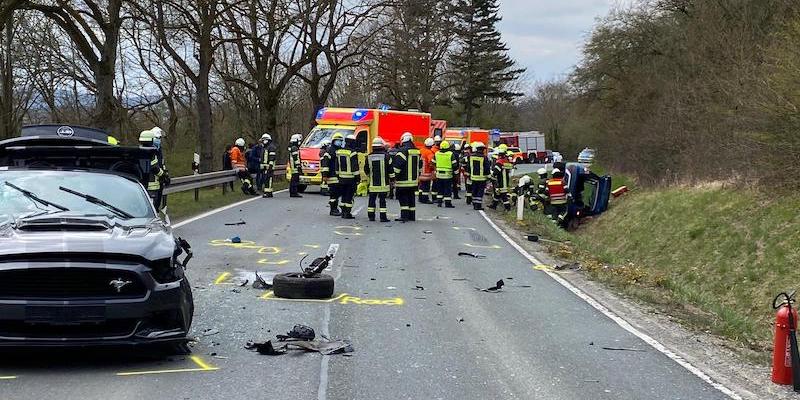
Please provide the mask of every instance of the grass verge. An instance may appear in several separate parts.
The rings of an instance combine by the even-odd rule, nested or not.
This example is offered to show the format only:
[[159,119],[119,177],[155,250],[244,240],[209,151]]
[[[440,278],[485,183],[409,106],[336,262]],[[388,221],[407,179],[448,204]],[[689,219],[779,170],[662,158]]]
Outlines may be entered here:
[[[732,340],[748,351],[750,358],[763,363],[768,362],[772,344],[773,297],[779,292],[800,286],[796,268],[800,259],[800,212],[800,196],[764,198],[759,193],[725,188],[720,185],[707,185],[702,187],[683,187],[637,190],[614,201],[608,212],[588,222],[575,232],[562,231],[540,213],[526,213],[525,220],[517,223],[518,229],[565,243],[548,246],[551,252],[561,259],[580,262],[589,276],[621,292],[654,305],[688,325]],[[516,217],[510,213],[502,216],[512,222]]]

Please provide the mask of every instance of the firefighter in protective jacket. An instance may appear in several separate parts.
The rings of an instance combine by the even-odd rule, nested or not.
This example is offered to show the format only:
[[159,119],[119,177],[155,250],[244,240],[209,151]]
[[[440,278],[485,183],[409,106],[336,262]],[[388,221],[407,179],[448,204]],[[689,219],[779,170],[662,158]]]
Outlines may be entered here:
[[260,172],[259,176],[261,179],[257,184],[263,192],[262,197],[265,198],[269,198],[273,197],[273,181],[275,164],[277,157],[277,149],[274,143],[273,143],[271,135],[264,133],[261,138],[261,142],[263,146],[263,155],[261,158]]
[[398,220],[403,222],[408,221],[415,221],[416,217],[415,213],[416,193],[420,173],[423,163],[420,151],[417,149],[413,142],[413,135],[409,132],[405,132],[401,137],[401,142],[400,149],[393,159],[392,164],[393,170],[396,177],[395,186],[395,192],[400,205],[400,216]]
[[335,151],[335,160],[336,172],[338,180],[338,189],[341,195],[341,214],[343,219],[354,219],[352,214],[353,202],[357,184],[360,179],[360,170],[358,154],[354,149],[355,145],[355,137],[351,138],[352,134],[345,138],[345,147],[339,148]]
[[299,194],[299,183],[301,171],[301,163],[299,147],[302,140],[302,135],[298,134],[293,134],[290,139],[290,145],[288,149],[291,172],[289,189],[290,191],[290,197],[299,198],[303,196]]
[[487,181],[491,172],[491,160],[487,157],[485,144],[481,142],[474,142],[472,145],[472,151],[469,157],[467,165],[469,174],[472,204],[474,210],[483,210],[483,200]]
[[370,221],[375,221],[376,207],[379,213],[381,222],[389,222],[387,215],[387,197],[390,187],[390,181],[395,177],[394,172],[391,166],[391,161],[390,157],[386,151],[386,145],[382,138],[376,137],[372,143],[372,153],[368,156],[364,167],[364,171],[368,178],[368,204],[367,213]]

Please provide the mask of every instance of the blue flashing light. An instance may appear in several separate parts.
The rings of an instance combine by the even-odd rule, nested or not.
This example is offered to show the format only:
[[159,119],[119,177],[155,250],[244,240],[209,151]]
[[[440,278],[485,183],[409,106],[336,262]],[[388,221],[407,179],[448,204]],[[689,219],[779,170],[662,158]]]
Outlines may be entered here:
[[357,109],[353,114],[352,119],[353,121],[357,121],[361,120],[367,116],[368,112],[368,110],[362,109]]
[[322,119],[326,111],[326,108],[323,107],[318,110],[316,114],[316,119]]

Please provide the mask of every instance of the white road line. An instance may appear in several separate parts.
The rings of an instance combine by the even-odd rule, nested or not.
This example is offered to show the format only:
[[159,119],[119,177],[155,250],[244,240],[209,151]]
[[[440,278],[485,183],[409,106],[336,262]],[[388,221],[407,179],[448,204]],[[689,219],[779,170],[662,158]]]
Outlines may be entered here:
[[[329,364],[330,356],[323,355],[321,360],[320,375],[318,390],[317,400],[327,400],[327,392],[329,372]],[[329,327],[331,318],[331,305],[326,303],[322,323],[321,336],[330,337]],[[335,274],[334,280],[338,281],[341,276],[343,269],[344,260],[343,258]],[[339,244],[330,244],[329,251],[333,250],[335,255],[339,249]]]
[[[204,213],[180,222],[172,225],[172,228],[175,229],[179,228],[188,224],[207,217],[229,209],[254,201],[262,199],[262,197],[258,196],[218,208]],[[288,191],[288,189],[284,189],[277,191],[273,193],[276,194]]]
[[[634,327],[628,322],[588,295],[554,272],[546,270],[541,270],[547,275],[616,323],[624,329],[639,338],[689,371],[713,387],[734,400],[742,400],[742,397],[722,384],[715,381],[708,375],[677,354],[673,352],[652,337]],[[535,265],[543,264],[518,244],[488,217],[484,211],[480,211],[481,216],[513,247],[528,260]]]

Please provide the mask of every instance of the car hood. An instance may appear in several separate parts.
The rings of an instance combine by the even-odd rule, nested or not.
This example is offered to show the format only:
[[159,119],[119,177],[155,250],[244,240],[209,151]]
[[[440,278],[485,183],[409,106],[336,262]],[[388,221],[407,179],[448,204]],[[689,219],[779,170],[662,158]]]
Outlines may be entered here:
[[170,227],[158,218],[137,218],[126,220],[105,216],[60,216],[43,216],[21,220],[0,220],[0,258],[12,258],[16,255],[32,255],[50,253],[98,253],[129,256],[155,260],[172,257],[175,250],[175,241]]

